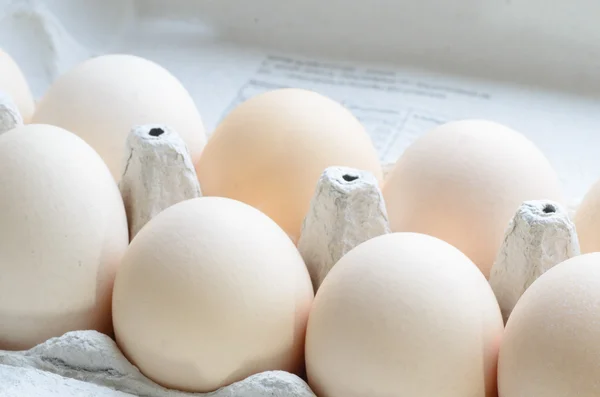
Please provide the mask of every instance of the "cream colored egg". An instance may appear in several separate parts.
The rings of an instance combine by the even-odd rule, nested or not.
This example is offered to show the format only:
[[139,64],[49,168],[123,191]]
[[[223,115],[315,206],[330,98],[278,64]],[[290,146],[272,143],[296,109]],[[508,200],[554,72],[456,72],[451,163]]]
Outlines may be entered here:
[[267,216],[246,204],[226,198],[204,197],[178,203],[160,213],[142,228],[132,241],[115,281],[113,309],[116,338],[124,353],[146,376],[167,387],[185,391],[208,392],[266,370],[282,370],[299,373],[303,365],[305,328],[313,296],[312,284],[303,260],[289,237]]
[[575,396],[580,397],[598,397],[600,393],[600,320],[600,252],[574,257],[552,268],[536,280],[525,292],[516,305],[507,323],[503,343],[500,350],[498,379],[500,397],[540,396],[549,397]]
[[592,186],[576,209],[574,220],[579,240],[581,252],[583,254],[594,252],[600,252],[600,180]]
[[309,318],[306,345],[306,364],[309,383],[318,397],[377,397],[400,396],[423,397],[494,397],[496,392],[496,360],[503,329],[503,320],[493,292],[476,265],[454,247],[434,237],[412,233],[392,233],[368,240],[347,253],[332,269],[317,292]]
[[431,130],[408,147],[386,179],[383,190],[392,230],[398,232],[417,232],[435,236],[455,246],[473,260],[487,277],[503,240],[504,232],[518,208],[524,201],[545,199],[563,203],[562,189],[558,176],[545,156],[534,144],[519,133],[501,124],[484,120],[463,120],[446,123]]
[[128,235],[124,206],[118,189],[108,169],[96,152],[77,136],[57,127],[31,124],[8,131],[0,137],[0,350],[27,349],[52,337],[60,336],[68,331],[93,329],[108,334],[112,333],[111,310],[111,295],[116,270],[128,244]]
[[30,87],[26,79],[18,65],[10,55],[0,49],[0,92],[3,91],[10,97],[17,107],[25,123],[29,123],[34,112],[35,104]]
[[262,211],[273,219],[296,241],[299,237],[302,222],[308,210],[319,177],[328,166],[347,166],[372,172],[378,180],[382,180],[382,171],[375,148],[362,125],[346,108],[331,99],[311,91],[290,88],[275,90],[255,96],[237,107],[218,125],[196,167],[202,190],[205,195],[229,197],[246,203]]
[[56,80],[41,100],[33,118],[33,122],[60,126],[80,136],[98,152],[107,164],[116,180],[120,180],[123,169],[126,138],[134,126],[145,124],[167,124],[182,137],[188,147],[193,161],[197,160],[204,146],[206,138],[201,117],[192,98],[178,79],[161,66],[151,61],[132,55],[111,54],[99,56],[82,62]]

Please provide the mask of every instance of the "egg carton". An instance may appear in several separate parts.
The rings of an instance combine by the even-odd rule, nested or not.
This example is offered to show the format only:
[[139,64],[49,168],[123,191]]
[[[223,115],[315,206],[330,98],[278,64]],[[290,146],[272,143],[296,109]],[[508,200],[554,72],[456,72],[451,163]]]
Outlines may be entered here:
[[0,133],[5,132],[23,124],[23,118],[18,110],[16,105],[8,95],[0,91]]
[[[146,377],[124,357],[112,338],[94,331],[75,331],[47,341],[27,351],[17,352],[0,351],[0,393],[4,396],[66,396],[70,395],[179,397],[188,396],[282,396],[314,396],[308,385],[299,376],[281,371],[271,371],[258,374],[211,393],[194,394],[165,389]],[[324,170],[317,184],[297,245],[309,271],[315,292],[337,261],[360,243],[391,232],[385,204],[377,179],[369,172],[335,165]],[[157,214],[178,202],[203,196],[186,144],[168,125],[141,125],[133,128],[127,139],[124,164],[119,186],[126,209],[131,239]],[[520,297],[533,281],[553,266],[580,253],[578,237],[568,211],[559,204],[550,200],[524,201],[506,228],[504,239],[491,270],[489,282],[497,298],[505,322]],[[6,98],[0,98],[0,134],[22,123],[15,106]],[[385,164],[384,175],[394,164]]]
[[95,331],[73,331],[59,337],[53,338],[27,351],[18,352],[0,351],[0,394],[4,397],[23,397],[27,396],[44,397],[93,397],[229,397],[316,397],[306,383],[295,375],[281,371],[268,371],[251,376],[244,380],[210,393],[188,393],[170,390],[160,386],[147,378],[123,356],[116,343],[108,336]]

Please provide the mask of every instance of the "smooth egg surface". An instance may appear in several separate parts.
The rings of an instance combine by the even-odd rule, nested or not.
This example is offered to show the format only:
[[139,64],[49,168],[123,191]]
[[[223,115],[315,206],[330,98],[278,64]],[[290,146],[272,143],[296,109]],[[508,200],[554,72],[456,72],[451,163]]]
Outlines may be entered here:
[[118,188],[105,164],[94,150],[76,135],[57,127],[31,124],[0,134],[0,245],[0,350],[17,350],[28,349],[53,337],[58,337],[69,331],[93,329],[106,334],[112,334],[111,304],[113,283],[117,268],[128,244],[128,231],[124,207]]

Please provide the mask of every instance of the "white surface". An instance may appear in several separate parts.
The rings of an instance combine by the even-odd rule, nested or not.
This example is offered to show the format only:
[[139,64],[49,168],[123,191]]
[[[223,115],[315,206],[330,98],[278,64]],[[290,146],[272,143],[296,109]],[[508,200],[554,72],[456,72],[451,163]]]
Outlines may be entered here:
[[17,352],[0,351],[0,395],[4,397],[59,397],[92,397],[127,397],[132,396],[155,397],[307,397],[315,397],[304,381],[294,375],[279,371],[270,371],[257,374],[211,393],[185,393],[163,388],[147,378],[122,355],[114,341],[107,336],[94,331],[78,331],[67,333],[60,337],[51,339],[27,351]]
[[15,1],[16,8],[5,6],[12,1],[0,0],[0,46],[10,52],[24,69],[38,99],[54,78],[84,57],[109,52],[128,52],[159,62],[181,79],[193,96],[210,132],[230,107],[252,95],[275,87],[290,86],[314,89],[346,104],[364,123],[372,135],[383,161],[393,161],[413,139],[438,123],[459,118],[487,118],[507,124],[528,136],[544,151],[561,176],[568,197],[577,201],[600,175],[600,157],[596,155],[600,117],[600,30],[595,22],[600,6],[596,0],[575,0],[551,6],[541,0],[463,0],[457,3],[440,0],[383,0],[343,2],[256,0],[252,2],[175,0],[169,1],[112,0],[101,3],[90,0]]

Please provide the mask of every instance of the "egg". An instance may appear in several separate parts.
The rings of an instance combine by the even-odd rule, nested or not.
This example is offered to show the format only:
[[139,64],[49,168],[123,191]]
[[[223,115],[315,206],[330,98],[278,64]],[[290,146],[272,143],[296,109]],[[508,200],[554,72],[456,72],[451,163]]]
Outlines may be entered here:
[[600,253],[589,253],[566,260],[541,275],[524,293],[515,307],[507,323],[503,342],[500,350],[498,372],[499,392],[501,397],[542,396],[547,397],[577,396],[582,397],[597,397],[600,393],[600,344],[598,343],[600,330]]
[[392,233],[370,239],[354,248],[338,261],[317,291],[309,317],[306,344],[306,369],[310,386],[319,397],[400,396],[423,397],[494,397],[496,392],[496,367],[498,350],[503,330],[503,320],[493,292],[484,277],[473,262],[455,247],[434,237],[416,233]]
[[487,120],[470,119],[449,122],[439,126],[423,135],[405,150],[386,179],[382,191],[386,204],[392,232],[414,232],[432,235],[454,245],[476,263],[485,276],[489,277],[491,267],[500,248],[506,228],[520,205],[527,200],[550,200],[563,204],[563,192],[558,176],[547,158],[533,143],[521,134],[506,126]]
[[248,205],[232,199],[216,197],[203,197],[183,201],[164,210],[143,227],[132,241],[116,277],[113,298],[113,317],[116,339],[123,352],[145,375],[165,387],[189,392],[209,392],[243,379],[258,372],[277,369],[300,374],[303,367],[305,330],[313,294],[312,284],[304,262],[294,244],[280,227],[264,214]]
[[94,330],[107,334],[112,334],[111,304],[112,290],[116,270],[128,244],[128,233],[124,207],[118,188],[105,164],[93,149],[74,134],[54,126],[29,124],[0,135],[0,249],[0,350],[19,350],[28,349],[53,337],[57,337],[74,330]]
[[17,107],[25,123],[29,123],[35,108],[35,104],[30,87],[24,75],[15,60],[7,53],[0,49],[0,91],[3,91],[10,97]]
[[186,143],[193,161],[198,159],[206,140],[203,122],[192,97],[176,77],[163,67],[149,60],[132,55],[108,54],[89,59],[77,65],[56,80],[42,98],[33,117],[33,122],[55,125],[66,129],[78,135],[94,148],[101,156],[109,167],[114,178],[119,181],[123,172],[126,138],[134,126],[145,124],[165,124],[174,129]]
[[600,252],[600,181],[597,181],[586,194],[581,202],[578,206],[575,212],[574,220],[580,245],[581,253],[585,254],[593,252]]
[[196,166],[197,173],[203,193],[208,196],[222,196],[242,201],[262,211],[276,221],[294,241],[298,240],[303,220],[307,212],[319,178],[328,166],[347,166],[371,172],[380,182],[383,176],[377,153],[365,129],[350,111],[335,101],[318,93],[301,89],[285,88],[271,91],[254,96],[231,111],[216,128]]

